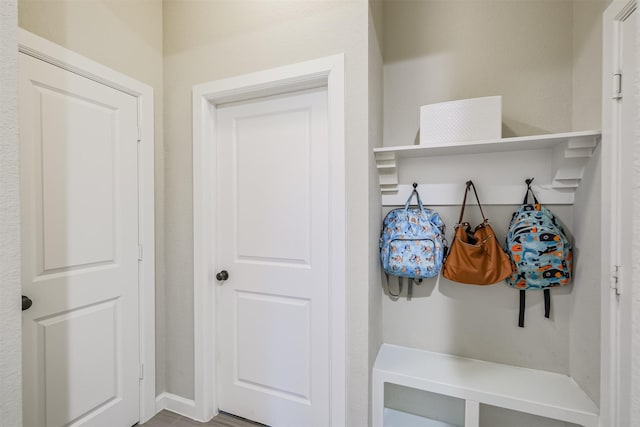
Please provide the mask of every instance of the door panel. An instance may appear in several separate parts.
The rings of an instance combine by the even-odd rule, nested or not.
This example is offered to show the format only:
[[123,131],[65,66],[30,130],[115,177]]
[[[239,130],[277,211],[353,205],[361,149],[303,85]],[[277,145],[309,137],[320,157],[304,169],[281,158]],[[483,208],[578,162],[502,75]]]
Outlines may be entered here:
[[[303,263],[308,265],[309,259],[310,169],[310,140],[309,136],[310,112],[306,110],[293,110],[236,118],[234,124],[235,129],[236,157],[238,226],[236,230],[238,259],[248,261],[263,260],[267,262]],[[286,221],[282,220],[282,212],[286,213]],[[259,217],[255,216],[257,206],[260,212]],[[256,180],[260,181],[257,188]]]
[[219,360],[219,409],[270,425],[285,426],[325,426],[329,424],[329,342],[328,338],[329,222],[329,174],[326,89],[318,89],[220,107],[217,112],[217,257],[220,269],[229,270],[229,279],[218,288]]
[[[112,402],[118,397],[117,382],[117,373],[119,369],[116,350],[117,340],[113,326],[117,318],[117,300],[111,300],[38,321],[38,333],[43,341],[40,345],[44,350],[44,377],[46,404],[46,419],[48,425],[64,425],[70,420],[76,419],[87,412]],[[74,342],[83,342],[83,346],[71,346],[67,344]],[[73,392],[82,389],[82,393]]]
[[137,98],[20,53],[20,126],[23,293],[33,299],[33,306],[23,313],[23,384],[24,426],[29,427],[73,425],[131,426],[139,420],[138,262],[137,125]]
[[114,257],[114,160],[113,128],[118,110],[91,101],[77,98],[71,94],[35,86],[40,96],[42,167],[42,210],[43,232],[41,237],[43,241],[44,271],[65,268],[78,267],[92,263],[113,261]]
[[[294,400],[301,400],[310,404],[310,347],[309,343],[310,329],[310,300],[305,299],[266,295],[239,291],[235,293],[237,310],[237,382],[251,388],[259,389],[263,392]],[[295,359],[286,357],[286,355],[296,355]],[[260,363],[256,363],[256,355],[259,355]]]

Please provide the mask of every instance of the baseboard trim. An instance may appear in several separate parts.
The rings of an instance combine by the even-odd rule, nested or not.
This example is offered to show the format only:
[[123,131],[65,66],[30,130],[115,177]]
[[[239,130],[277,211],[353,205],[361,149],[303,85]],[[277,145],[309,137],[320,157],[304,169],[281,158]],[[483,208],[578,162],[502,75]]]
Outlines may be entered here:
[[156,397],[156,409],[158,413],[162,410],[167,410],[188,418],[201,422],[206,422],[209,420],[201,420],[196,415],[196,408],[194,400],[184,398],[180,396],[168,392],[164,392]]

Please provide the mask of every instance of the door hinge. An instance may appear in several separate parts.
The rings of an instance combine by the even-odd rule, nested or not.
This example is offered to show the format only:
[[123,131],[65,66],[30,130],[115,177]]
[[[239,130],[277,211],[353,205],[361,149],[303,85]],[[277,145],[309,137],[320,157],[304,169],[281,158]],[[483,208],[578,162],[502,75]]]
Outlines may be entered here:
[[141,364],[139,366],[139,378],[140,380],[144,379],[144,366],[145,365]]
[[611,279],[611,283],[610,287],[616,291],[616,295],[621,295],[620,282],[620,267],[621,266],[615,265],[613,267]]
[[138,260],[141,261],[143,260],[143,245],[139,245],[138,248]]
[[620,73],[615,73],[617,74],[613,74],[613,94],[612,99],[622,99],[623,96],[622,91],[622,74]]

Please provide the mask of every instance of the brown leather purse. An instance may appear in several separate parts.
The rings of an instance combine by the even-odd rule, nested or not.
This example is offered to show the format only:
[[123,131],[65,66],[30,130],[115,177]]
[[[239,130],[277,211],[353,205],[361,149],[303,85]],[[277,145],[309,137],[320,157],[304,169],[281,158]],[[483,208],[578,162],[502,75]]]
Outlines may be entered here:
[[[494,232],[484,214],[474,184],[467,180],[465,193],[458,223],[455,227],[455,235],[449,253],[443,266],[443,276],[448,279],[459,283],[479,285],[491,285],[499,282],[516,272],[516,268],[497,240]],[[484,221],[472,231],[469,223],[462,222],[468,193],[472,187]]]

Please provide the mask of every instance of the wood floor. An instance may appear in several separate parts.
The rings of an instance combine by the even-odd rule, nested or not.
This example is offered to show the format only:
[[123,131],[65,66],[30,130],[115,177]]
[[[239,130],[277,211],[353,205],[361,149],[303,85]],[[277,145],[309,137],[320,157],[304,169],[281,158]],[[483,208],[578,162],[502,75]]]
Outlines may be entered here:
[[229,414],[221,413],[207,423],[201,423],[179,415],[169,411],[163,410],[146,423],[139,426],[142,427],[254,427],[258,426],[265,427],[265,425],[246,420]]

